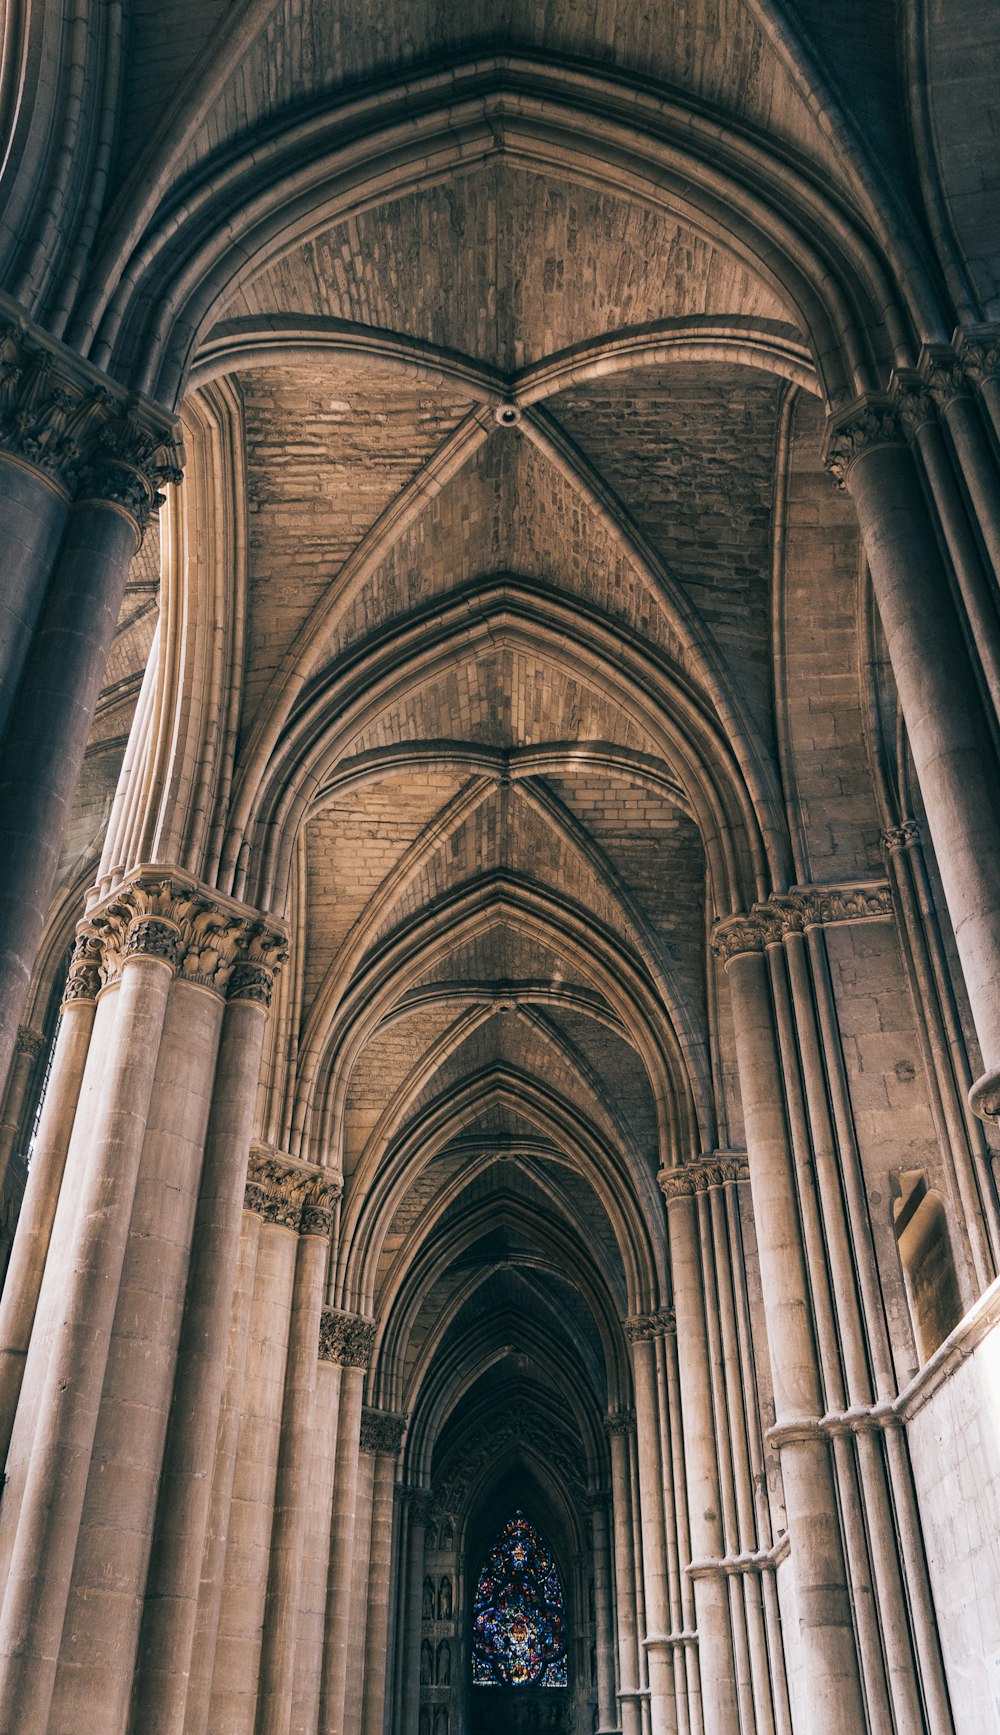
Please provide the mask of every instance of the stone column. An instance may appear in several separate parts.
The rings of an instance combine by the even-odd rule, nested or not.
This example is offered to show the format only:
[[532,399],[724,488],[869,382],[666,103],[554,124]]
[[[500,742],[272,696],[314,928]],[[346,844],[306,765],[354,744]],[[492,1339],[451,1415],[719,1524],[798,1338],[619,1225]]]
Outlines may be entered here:
[[397,1724],[397,1735],[417,1735],[420,1694],[420,1655],[422,1631],[422,1611],[426,1529],[430,1514],[429,1496],[417,1487],[407,1489],[407,1583],[405,1603],[405,1628],[402,1638],[401,1688]]
[[598,1735],[614,1735],[619,1726],[616,1713],[614,1647],[612,1623],[612,1595],[607,1492],[598,1492],[589,1496],[587,1501],[592,1531],[598,1701]]
[[287,1735],[291,1716],[302,1557],[308,1520],[308,1491],[319,1328],[335,1200],[343,1189],[339,1177],[309,1179],[302,1199],[284,1403],[259,1691],[257,1728],[260,1735]]
[[[375,1457],[361,1448],[359,1455],[355,1510],[354,1549],[351,1577],[351,1612],[348,1636],[348,1666],[342,1725],[344,1735],[360,1735],[363,1709],[368,1606],[368,1576],[370,1556]],[[362,1429],[365,1423],[362,1411]]]
[[[229,1328],[222,1400],[219,1416],[203,1549],[193,1546],[200,1580],[191,1650],[190,1672],[182,1710],[184,1735],[206,1735],[209,1723],[213,1675],[220,1627],[242,1410],[245,1396],[251,1325],[265,1200],[251,1170],[246,1186],[231,1320]],[[170,1687],[172,1673],[165,1669],[160,1677],[167,1706],[183,1700],[183,1675],[175,1697]]]
[[970,1096],[976,1111],[990,1117],[1000,1111],[1000,816],[996,803],[997,764],[976,680],[930,514],[897,412],[887,401],[872,399],[833,422],[828,444],[828,466],[853,497],[965,979],[985,1070]]
[[182,1735],[197,1610],[238,1263],[246,1177],[265,1024],[276,960],[283,952],[283,935],[279,929],[252,925],[227,983],[227,1002],[217,1061],[171,1414],[161,1476],[158,1513],[137,1666],[132,1726],[135,1735]]
[[664,1498],[664,1471],[661,1454],[655,1340],[673,1328],[674,1316],[670,1310],[632,1317],[625,1322],[625,1331],[632,1348],[646,1633],[643,1642],[647,1659],[651,1735],[671,1735],[677,1724],[673,1661],[673,1638],[670,1616]]
[[95,936],[85,929],[76,941],[63,998],[58,1034],[32,1162],[0,1308],[0,1464],[6,1461],[58,1200],[90,1046],[100,982],[99,970],[100,946]]
[[630,1437],[636,1426],[632,1411],[617,1411],[608,1416],[605,1423],[611,1449],[617,1631],[618,1637],[620,1727],[623,1735],[639,1735],[641,1726],[638,1642],[634,1575],[637,1570],[634,1547],[629,1454]]
[[320,1726],[323,1735],[342,1735],[349,1649],[351,1590],[362,1401],[365,1373],[374,1343],[375,1321],[327,1307],[320,1318],[320,1355],[325,1359],[338,1362],[342,1369],[332,1519]]
[[47,450],[82,453],[63,467],[62,480],[74,496],[37,623],[24,654],[6,735],[0,747],[0,831],[7,840],[6,870],[0,885],[0,1077],[6,1076],[54,877],[58,852],[84,753],[131,562],[150,517],[160,504],[157,482],[180,474],[158,461],[172,438],[172,424],[151,406],[112,414],[109,390],[95,393],[92,384],[79,396],[74,431],[49,419],[44,435]]
[[766,932],[761,921],[734,917],[717,928],[713,943],[725,963],[730,988],[776,1413],[775,1440],[779,1446],[799,1618],[799,1641],[812,1717],[810,1735],[842,1735],[843,1729],[866,1727],[829,1445],[818,1427],[824,1410],[791,1149],[786,1121],[773,1005],[762,947]]
[[[681,1398],[684,1456],[694,1562],[719,1561],[724,1553],[718,1459],[712,1406],[706,1309],[715,1304],[701,1261],[694,1174],[687,1168],[662,1173],[659,1180],[666,1200]],[[720,1575],[697,1572],[694,1587],[705,1735],[723,1735],[738,1728],[735,1666],[727,1593]]]
[[45,1735],[101,1396],[163,1023],[180,942],[178,924],[149,910],[151,901],[136,893],[105,916],[112,967],[120,967],[115,1046],[109,1056],[90,1142],[90,1159],[82,1184],[71,1260],[67,1264],[60,1313],[39,1398],[34,1447],[21,1502],[0,1622],[0,1726],[27,1735]]
[[362,1411],[361,1434],[361,1451],[375,1454],[367,1594],[368,1600],[365,1645],[362,1735],[383,1735],[385,1719],[389,1654],[391,1563],[396,1464],[406,1422],[406,1417],[372,1409]]

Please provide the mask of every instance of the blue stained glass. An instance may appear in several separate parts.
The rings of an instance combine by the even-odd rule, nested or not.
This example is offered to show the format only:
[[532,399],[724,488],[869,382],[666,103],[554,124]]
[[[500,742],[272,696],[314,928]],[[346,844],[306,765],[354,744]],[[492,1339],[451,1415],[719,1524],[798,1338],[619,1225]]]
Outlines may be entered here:
[[566,1628],[562,1590],[556,1566],[542,1539],[519,1510],[500,1532],[480,1573],[473,1609],[472,1673],[474,1686],[568,1686]]

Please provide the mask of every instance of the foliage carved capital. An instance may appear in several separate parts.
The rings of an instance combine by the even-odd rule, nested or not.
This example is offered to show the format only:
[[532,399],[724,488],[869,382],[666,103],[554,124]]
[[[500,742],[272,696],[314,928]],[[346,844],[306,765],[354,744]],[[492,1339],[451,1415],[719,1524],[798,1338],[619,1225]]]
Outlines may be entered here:
[[649,1342],[658,1338],[676,1334],[676,1316],[673,1308],[660,1308],[646,1314],[629,1316],[622,1324],[627,1339],[632,1343]]
[[143,954],[163,957],[183,980],[232,999],[247,998],[268,1006],[275,972],[287,956],[286,932],[280,924],[223,896],[178,869],[139,868],[87,916],[84,927],[99,951],[98,965],[103,983],[116,980],[127,958]]
[[44,476],[72,501],[100,501],[126,514],[140,541],[151,517],[163,505],[162,484],[181,481],[176,421],[150,402],[127,398],[120,388],[69,352],[31,333],[24,322],[6,318],[0,326],[0,451]]
[[905,436],[896,405],[885,399],[867,398],[844,417],[832,423],[826,438],[825,465],[841,489],[847,488],[851,471],[858,460],[880,447],[905,444]]
[[243,1208],[261,1217],[264,1223],[292,1230],[299,1233],[329,1236],[332,1227],[334,1207],[342,1192],[343,1183],[340,1176],[303,1163],[292,1157],[276,1154],[262,1147],[253,1147],[249,1158]]
[[320,1322],[319,1359],[336,1363],[345,1368],[367,1369],[370,1361],[376,1334],[376,1323],[373,1319],[327,1307],[322,1313]]
[[360,1446],[361,1450],[373,1455],[395,1456],[401,1446],[407,1420],[406,1416],[374,1408],[363,1407],[361,1415]]
[[741,1183],[750,1178],[746,1152],[735,1150],[726,1150],[711,1153],[696,1160],[659,1173],[658,1182],[666,1200],[691,1197],[710,1188]]
[[45,1040],[43,1035],[26,1025],[20,1025],[18,1029],[15,1044],[16,1053],[26,1057],[32,1062],[37,1061],[45,1046]]

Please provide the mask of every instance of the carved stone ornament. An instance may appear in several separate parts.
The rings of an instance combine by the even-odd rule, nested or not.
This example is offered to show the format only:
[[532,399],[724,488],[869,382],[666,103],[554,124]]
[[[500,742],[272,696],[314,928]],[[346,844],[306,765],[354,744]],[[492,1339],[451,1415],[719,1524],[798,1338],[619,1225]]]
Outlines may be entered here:
[[965,369],[950,353],[947,360],[933,359],[925,374],[927,392],[940,411],[944,412],[954,399],[972,396],[972,383]]
[[264,1223],[303,1233],[328,1236],[332,1226],[334,1204],[341,1195],[344,1186],[340,1176],[256,1146],[250,1153],[243,1207],[261,1217]]
[[961,362],[970,381],[980,390],[988,383],[1000,380],[1000,336],[991,334],[979,336],[965,336],[960,345]]
[[840,488],[846,489],[851,469],[858,460],[879,447],[903,444],[904,436],[896,406],[888,402],[868,399],[851,417],[832,426],[827,439],[825,464]]
[[320,1359],[337,1363],[341,1366],[363,1369],[368,1368],[376,1333],[376,1324],[374,1320],[339,1310],[328,1308],[321,1313],[319,1347]]
[[92,930],[86,922],[80,925],[75,939],[62,1000],[63,1005],[76,1001],[95,999],[101,986],[101,966],[104,948],[100,935]]
[[808,928],[891,918],[893,914],[892,892],[888,882],[880,880],[827,886],[800,886],[757,905],[747,914],[725,918],[717,924],[712,934],[712,948],[725,967],[737,956],[761,951],[767,946],[779,943],[788,935]]
[[360,1445],[361,1450],[374,1455],[396,1455],[401,1445],[407,1420],[405,1416],[373,1408],[364,1407],[361,1414]]
[[6,317],[0,325],[0,450],[44,475],[72,500],[98,500],[128,515],[140,540],[152,514],[164,503],[160,485],[181,480],[177,426],[173,418],[148,401],[127,398],[113,381],[105,378],[68,351],[30,333],[24,322]]
[[630,1409],[620,1409],[608,1414],[604,1420],[605,1431],[609,1437],[618,1436],[627,1436],[634,1433],[636,1424],[634,1411]]
[[919,822],[908,818],[896,826],[883,830],[880,839],[883,850],[888,854],[892,855],[919,841],[920,835]]
[[647,1314],[630,1316],[623,1323],[624,1332],[630,1342],[647,1342],[676,1333],[676,1321],[674,1308],[661,1308]]
[[22,1024],[18,1029],[15,1045],[17,1054],[27,1056],[30,1061],[36,1061],[45,1047],[45,1040],[43,1036],[28,1026]]
[[895,393],[895,402],[901,428],[908,441],[914,441],[922,427],[938,423],[938,403],[922,381],[908,377],[897,382]]
[[[169,868],[143,868],[130,875],[111,895],[89,913],[84,926],[100,950],[99,967],[103,983],[117,979],[127,958],[141,954],[164,958],[184,981],[233,998],[253,997],[267,1005],[275,971],[287,955],[286,932],[281,925],[216,892],[180,870]],[[237,971],[248,972],[252,981],[238,975],[233,995],[233,978]]]
[[744,1151],[727,1150],[711,1153],[685,1165],[660,1171],[658,1182],[666,1200],[692,1196],[713,1187],[744,1182],[750,1177],[747,1155]]

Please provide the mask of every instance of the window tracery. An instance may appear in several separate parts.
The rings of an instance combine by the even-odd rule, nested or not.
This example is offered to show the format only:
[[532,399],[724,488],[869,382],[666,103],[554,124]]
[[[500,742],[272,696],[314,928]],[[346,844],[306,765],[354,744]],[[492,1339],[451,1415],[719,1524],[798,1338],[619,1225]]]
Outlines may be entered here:
[[538,1532],[519,1509],[503,1528],[488,1555],[479,1577],[473,1608],[472,1668],[474,1685],[564,1687],[568,1684],[567,1640],[563,1593],[555,1561]]

